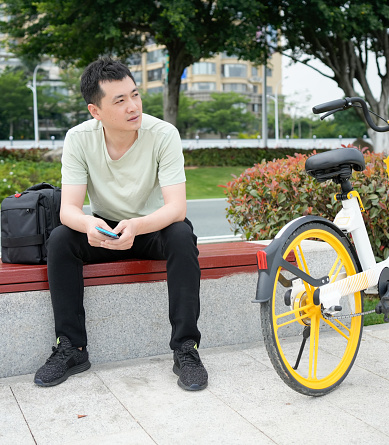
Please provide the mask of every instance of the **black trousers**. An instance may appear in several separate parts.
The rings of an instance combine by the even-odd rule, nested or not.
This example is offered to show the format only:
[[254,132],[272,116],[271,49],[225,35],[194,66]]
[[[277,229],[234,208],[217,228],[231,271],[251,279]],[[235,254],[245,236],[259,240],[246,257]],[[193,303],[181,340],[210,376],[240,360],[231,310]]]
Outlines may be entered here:
[[[160,231],[143,235],[136,236],[132,248],[126,251],[112,250],[89,246],[86,234],[75,231],[63,225],[58,227],[51,233],[48,243],[48,277],[54,314],[56,336],[66,335],[74,346],[78,347],[87,346],[87,335],[85,326],[83,263],[110,262],[123,259],[167,259],[167,280],[169,300],[169,317],[172,328],[170,346],[173,350],[180,347],[187,339],[194,339],[199,345],[201,336],[197,326],[200,310],[199,290],[200,284],[200,270],[198,260],[197,238],[194,234],[192,224],[186,218],[184,222],[176,222]],[[110,226],[113,227],[118,223],[107,221]]]

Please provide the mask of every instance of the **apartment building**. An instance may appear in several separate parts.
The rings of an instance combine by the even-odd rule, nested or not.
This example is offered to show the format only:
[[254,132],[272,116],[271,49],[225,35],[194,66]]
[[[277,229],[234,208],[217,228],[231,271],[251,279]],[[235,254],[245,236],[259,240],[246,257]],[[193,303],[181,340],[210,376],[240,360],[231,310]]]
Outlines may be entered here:
[[[250,62],[241,60],[223,53],[217,55],[211,59],[203,59],[187,68],[182,76],[181,89],[188,96],[195,99],[205,101],[210,99],[210,92],[235,92],[249,97],[248,110],[256,114],[261,114],[262,100],[264,67],[254,65]],[[132,56],[129,60],[130,68],[139,87],[144,91],[151,93],[162,92],[165,84],[168,66],[168,57],[164,47],[154,44],[150,44],[147,52]],[[282,73],[281,54],[274,54],[270,60],[266,71],[267,87],[267,96],[282,95],[282,87],[281,83]]]

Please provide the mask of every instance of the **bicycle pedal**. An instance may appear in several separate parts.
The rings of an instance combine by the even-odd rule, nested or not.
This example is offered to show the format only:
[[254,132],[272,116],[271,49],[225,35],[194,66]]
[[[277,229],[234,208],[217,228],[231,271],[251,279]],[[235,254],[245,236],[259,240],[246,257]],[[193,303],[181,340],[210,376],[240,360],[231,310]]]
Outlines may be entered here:
[[380,314],[378,315],[384,314],[384,322],[389,322],[388,314],[389,310],[389,307],[387,306],[387,302],[384,302],[384,304],[382,304],[383,302],[382,300],[376,305],[375,310],[376,314]]
[[342,306],[338,305],[335,305],[323,310],[323,313],[326,315],[328,315],[333,316],[334,315],[342,310]]
[[[378,283],[378,288],[380,299],[380,301],[376,307],[376,313],[384,313],[384,322],[389,322],[389,317],[388,319],[389,311],[389,268],[385,267],[382,271]],[[381,312],[377,312],[378,309]]]
[[376,305],[375,310],[376,314],[382,314],[383,312],[383,310],[381,302],[380,302]]

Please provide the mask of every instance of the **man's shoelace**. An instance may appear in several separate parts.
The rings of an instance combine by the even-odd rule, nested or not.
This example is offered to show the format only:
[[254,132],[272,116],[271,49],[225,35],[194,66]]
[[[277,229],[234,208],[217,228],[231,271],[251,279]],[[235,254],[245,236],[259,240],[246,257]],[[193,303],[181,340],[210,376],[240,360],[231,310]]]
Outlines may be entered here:
[[65,359],[71,355],[76,348],[75,347],[69,348],[64,348],[52,346],[52,351],[53,351],[51,355],[48,359],[47,362],[51,362],[60,360],[60,361]]
[[184,352],[178,351],[178,356],[180,360],[181,366],[181,367],[186,366],[190,366],[194,367],[199,365],[201,362],[199,355],[197,351],[193,349],[186,352]]

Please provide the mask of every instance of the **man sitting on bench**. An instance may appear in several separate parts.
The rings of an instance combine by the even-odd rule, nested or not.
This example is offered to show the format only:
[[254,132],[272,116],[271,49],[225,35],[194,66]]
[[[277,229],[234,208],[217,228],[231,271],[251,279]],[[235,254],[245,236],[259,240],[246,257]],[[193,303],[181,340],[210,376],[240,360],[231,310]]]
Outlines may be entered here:
[[[201,336],[197,326],[200,309],[199,291],[200,273],[196,240],[192,225],[186,217],[186,197],[184,163],[181,140],[177,129],[170,124],[142,112],[142,102],[133,77],[126,65],[108,58],[102,58],[88,65],[81,78],[81,91],[93,118],[69,130],[65,138],[62,161],[62,182],[61,225],[51,233],[48,244],[48,277],[54,315],[57,344],[48,360],[36,373],[34,380],[37,385],[47,387],[59,384],[72,375],[87,370],[90,366],[87,349],[87,335],[85,325],[83,263],[106,262],[134,258],[167,260],[167,280],[169,300],[169,317],[172,328],[170,346],[173,351],[173,371],[179,376],[178,385],[187,390],[201,390],[207,386],[208,376],[197,351]],[[86,193],[89,197],[93,216],[84,214],[83,205]],[[100,232],[96,227],[113,233],[114,238]]]

